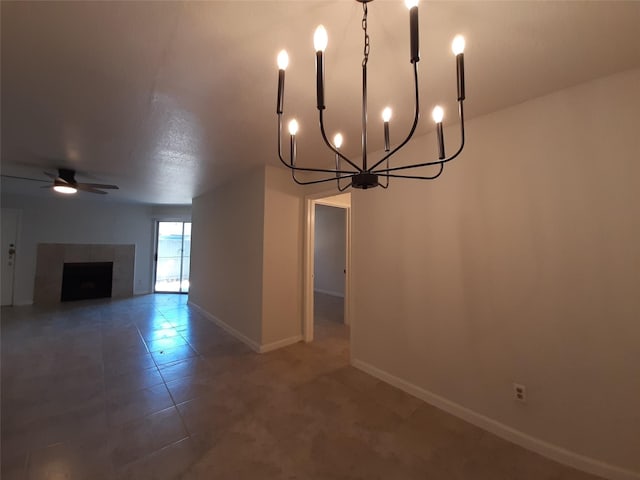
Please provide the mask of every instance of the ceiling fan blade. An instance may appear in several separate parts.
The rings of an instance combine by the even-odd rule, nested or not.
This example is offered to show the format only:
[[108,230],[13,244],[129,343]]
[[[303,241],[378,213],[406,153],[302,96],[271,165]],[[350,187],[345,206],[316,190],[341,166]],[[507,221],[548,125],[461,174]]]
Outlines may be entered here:
[[25,177],[9,175],[6,175],[2,174],[1,177],[4,178],[8,178],[22,180],[35,181],[45,183],[50,183],[50,181],[48,180],[37,179]]
[[76,184],[75,187],[76,188],[81,191],[98,194],[107,194],[107,192],[100,190],[97,189],[90,186],[87,186],[87,184]]
[[115,185],[103,184],[90,183],[86,183],[82,182],[83,183],[78,183],[78,186],[82,185],[82,186],[101,189],[119,189],[119,187]]
[[80,183],[75,181],[75,170],[59,168],[59,176],[46,171],[42,172],[54,181],[23,177],[7,175],[2,175],[2,177],[42,182],[49,184],[41,187],[42,188],[52,189],[55,186],[69,186],[78,190],[96,194],[106,195],[108,192],[102,190],[112,190],[119,189],[118,185],[91,183]]

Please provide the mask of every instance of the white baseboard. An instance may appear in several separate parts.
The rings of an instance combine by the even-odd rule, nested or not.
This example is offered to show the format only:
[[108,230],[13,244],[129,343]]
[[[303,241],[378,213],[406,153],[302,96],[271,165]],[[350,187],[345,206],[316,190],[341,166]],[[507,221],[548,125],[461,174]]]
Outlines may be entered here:
[[540,439],[533,437],[488,417],[466,408],[447,399],[424,389],[360,360],[352,358],[352,365],[357,368],[416,397],[421,399],[430,404],[496,435],[504,439],[558,462],[592,474],[612,480],[640,480],[640,472],[635,472],[609,464],[600,461],[568,450]]
[[188,300],[188,304],[193,307],[201,313],[207,318],[227,332],[248,346],[253,350],[260,353],[261,345],[256,342],[237,330],[221,320],[200,306],[195,303],[191,300]]
[[192,301],[188,299],[188,304],[193,307],[214,323],[233,336],[247,345],[253,350],[258,353],[264,353],[296,343],[302,340],[302,335],[298,335],[273,342],[266,344],[260,344],[256,342],[207,311],[203,308]]
[[303,338],[302,335],[298,335],[291,337],[287,338],[277,341],[262,345],[259,350],[260,353],[264,353],[278,349],[284,347],[300,342]]
[[332,291],[321,289],[314,288],[314,293],[316,292],[325,294],[338,297],[344,298],[344,293]]

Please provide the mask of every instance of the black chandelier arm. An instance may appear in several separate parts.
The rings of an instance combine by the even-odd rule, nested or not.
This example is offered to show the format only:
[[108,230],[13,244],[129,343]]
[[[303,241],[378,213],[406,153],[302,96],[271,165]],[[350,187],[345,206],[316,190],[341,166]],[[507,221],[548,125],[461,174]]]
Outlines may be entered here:
[[[386,184],[379,183],[379,187],[380,186],[385,189],[387,189],[389,186],[389,176],[386,176]],[[389,159],[387,159],[386,163],[386,167],[389,168]]]
[[[337,180],[335,177],[331,177],[323,179],[318,180],[306,181],[302,181],[298,180],[295,176],[295,169],[291,169],[292,177],[295,183],[299,185],[308,185],[315,184],[324,183]],[[357,174],[350,174],[339,178],[350,178]],[[351,185],[347,185],[342,191]]]
[[[293,166],[289,163],[288,163],[280,156],[280,160],[286,167],[292,171],[299,171],[310,172],[337,174],[336,173],[343,175],[341,178],[348,178],[352,176],[357,174],[358,172],[339,170],[341,171],[337,171],[332,169],[320,169],[316,168],[304,167]],[[325,181],[335,180],[335,177],[332,177]]]
[[281,161],[286,164],[287,163],[283,160],[282,153],[282,138],[281,140],[282,134],[282,113],[277,113],[278,119],[278,135],[277,133],[278,139],[277,141],[278,145],[278,155]]
[[459,102],[459,115],[461,127],[461,141],[458,150],[452,155],[446,158],[440,160],[411,165],[382,169],[370,172],[380,175],[390,172],[409,169],[425,167],[449,162],[457,157],[461,153],[464,148],[465,144],[464,113],[462,99]]
[[[350,183],[346,185],[341,187],[339,181],[339,179],[337,179],[337,188],[339,192],[343,192],[349,188],[351,187],[351,185]],[[346,177],[342,177],[340,178],[344,178]]]
[[293,165],[289,162],[284,159],[282,153],[282,143],[281,139],[282,135],[282,114],[278,114],[278,155],[279,159],[284,166],[293,171],[304,171],[309,172],[328,173],[346,175],[342,178],[346,178],[358,173],[348,170],[320,169],[316,168],[304,167],[300,167]]
[[352,175],[344,176],[344,177],[339,173],[340,164],[339,163],[338,157],[336,157],[336,188],[337,188],[339,192],[343,192],[352,185],[349,183],[343,187],[343,186],[340,185],[340,180],[344,179],[342,178],[349,178],[353,177],[353,175],[357,175],[357,172]]
[[437,173],[431,176],[423,176],[403,175],[387,173],[376,173],[376,175],[389,178],[400,178],[413,179],[428,180],[432,180],[437,178],[443,173],[444,165],[443,163],[440,163],[440,167]]
[[319,124],[322,137],[327,147],[342,159],[344,160],[354,168],[356,169],[358,173],[363,172],[362,168],[357,165],[345,156],[337,149],[330,142],[327,137],[324,125],[324,118],[323,111],[321,108],[319,111]]
[[401,143],[389,152],[371,167],[367,171],[371,173],[376,173],[374,170],[381,164],[388,159],[407,144],[414,134],[418,124],[420,115],[419,98],[417,62],[413,63],[414,77],[415,100],[414,119],[412,126],[408,135]]
[[343,178],[341,174],[339,173],[338,173],[340,169],[340,157],[336,155],[335,159],[336,169],[336,185],[339,192],[343,192],[344,191],[352,185],[350,184],[345,185],[347,186],[342,187],[340,183],[341,178]]

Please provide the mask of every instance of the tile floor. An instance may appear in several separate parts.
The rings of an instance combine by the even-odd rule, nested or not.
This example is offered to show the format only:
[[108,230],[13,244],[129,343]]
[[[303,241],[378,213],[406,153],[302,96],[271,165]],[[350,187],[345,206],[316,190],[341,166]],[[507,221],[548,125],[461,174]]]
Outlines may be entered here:
[[205,479],[519,479],[587,480],[596,478],[562,466],[509,443],[430,406],[349,366],[347,327],[331,319],[342,309],[331,299],[319,299],[315,343],[300,343],[265,355],[257,355],[186,305],[187,296],[150,295],[124,300],[64,303],[54,308],[20,307],[2,308],[2,398],[1,439],[2,480]]

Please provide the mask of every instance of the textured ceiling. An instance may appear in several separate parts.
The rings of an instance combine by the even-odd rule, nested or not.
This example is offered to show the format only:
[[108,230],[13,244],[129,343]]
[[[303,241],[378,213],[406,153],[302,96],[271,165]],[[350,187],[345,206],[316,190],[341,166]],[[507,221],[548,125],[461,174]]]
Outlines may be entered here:
[[[359,148],[360,82],[362,47],[361,4],[351,0],[335,1],[95,2],[2,2],[2,173],[46,180],[42,172],[63,166],[77,169],[79,181],[119,184],[121,189],[104,197],[113,200],[152,203],[190,203],[191,198],[258,164],[276,164],[276,53],[286,47],[291,58],[286,80],[285,118],[295,115],[300,123],[298,158],[303,165],[325,165],[333,158],[321,147],[315,104],[313,29],[322,22],[330,35],[326,56],[327,134],[340,130],[346,137],[345,152],[357,157]],[[640,66],[640,2],[525,2],[422,2],[420,6],[421,63],[420,72],[422,111],[427,113],[437,101],[449,112],[455,111],[455,64],[449,43],[457,32],[466,35],[467,111],[469,118],[604,75]],[[369,98],[371,150],[382,147],[381,107],[393,106],[392,137],[397,140],[408,127],[413,111],[407,11],[402,2],[378,0],[368,5],[371,40]],[[35,182],[2,180],[3,191],[53,195]],[[432,128],[427,114],[423,115],[419,134]]]

